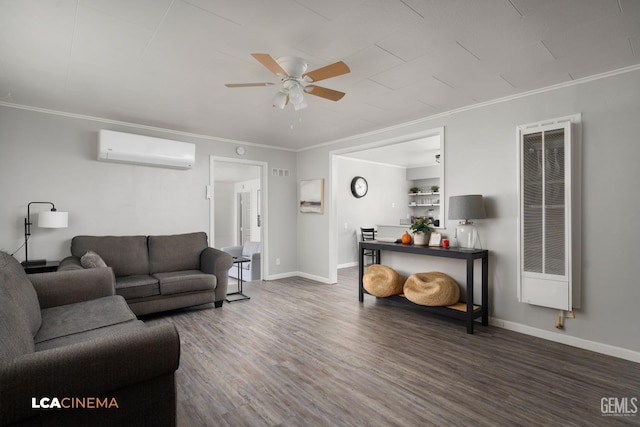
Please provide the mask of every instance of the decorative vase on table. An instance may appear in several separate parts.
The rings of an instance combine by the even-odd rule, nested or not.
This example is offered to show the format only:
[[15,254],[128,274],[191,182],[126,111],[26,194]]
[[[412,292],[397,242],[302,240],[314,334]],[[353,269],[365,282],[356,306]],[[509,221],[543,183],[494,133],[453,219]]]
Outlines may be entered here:
[[431,226],[426,218],[418,218],[411,224],[410,228],[414,236],[414,245],[427,245],[430,236],[431,230]]
[[414,234],[414,244],[422,246],[427,245],[429,238],[430,233],[418,232]]

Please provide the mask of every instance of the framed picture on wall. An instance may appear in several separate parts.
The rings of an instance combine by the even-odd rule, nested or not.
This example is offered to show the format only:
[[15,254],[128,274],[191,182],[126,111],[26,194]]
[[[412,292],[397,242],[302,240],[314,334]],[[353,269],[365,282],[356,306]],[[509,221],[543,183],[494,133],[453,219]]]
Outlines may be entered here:
[[300,181],[300,198],[299,200],[300,212],[305,213],[314,213],[323,214],[324,208],[324,179],[314,179],[312,180],[304,180]]
[[429,246],[432,247],[439,247],[441,244],[442,237],[441,233],[436,232],[432,232],[430,236],[429,242]]

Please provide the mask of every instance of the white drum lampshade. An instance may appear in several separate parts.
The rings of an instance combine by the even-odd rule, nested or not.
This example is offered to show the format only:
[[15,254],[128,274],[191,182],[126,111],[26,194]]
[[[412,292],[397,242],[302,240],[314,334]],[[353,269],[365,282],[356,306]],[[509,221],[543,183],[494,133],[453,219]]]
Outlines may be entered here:
[[450,196],[449,203],[448,219],[456,219],[461,220],[456,228],[456,238],[458,246],[464,248],[475,248],[478,234],[473,224],[472,219],[483,219],[486,217],[483,198],[483,195],[464,195],[460,196]]
[[41,228],[64,228],[68,227],[68,212],[50,211],[39,212],[38,219],[38,226]]

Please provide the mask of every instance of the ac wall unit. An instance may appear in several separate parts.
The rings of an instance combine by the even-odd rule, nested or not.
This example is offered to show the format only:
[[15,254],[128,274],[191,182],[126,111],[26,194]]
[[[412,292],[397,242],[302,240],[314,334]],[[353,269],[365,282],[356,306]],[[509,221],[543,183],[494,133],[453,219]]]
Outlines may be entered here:
[[179,169],[189,169],[193,167],[195,160],[195,144],[151,137],[100,129],[98,141],[98,154],[97,159],[101,161],[114,162]]

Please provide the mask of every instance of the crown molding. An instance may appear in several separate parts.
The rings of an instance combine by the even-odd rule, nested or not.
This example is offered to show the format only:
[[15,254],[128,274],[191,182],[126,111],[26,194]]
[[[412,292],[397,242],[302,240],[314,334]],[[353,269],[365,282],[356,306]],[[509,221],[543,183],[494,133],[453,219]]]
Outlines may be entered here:
[[161,132],[180,136],[210,141],[227,143],[237,145],[242,145],[258,147],[268,149],[295,152],[296,150],[288,148],[250,142],[246,141],[236,140],[193,133],[158,127],[145,125],[81,114],[67,112],[20,104],[11,103],[0,101],[0,106],[53,115],[114,125],[123,126],[144,130]]
[[187,132],[170,129],[127,122],[80,114],[0,101],[0,106],[78,119],[86,120],[147,130],[163,132],[175,135],[188,137],[211,141],[245,145],[269,149],[293,152],[302,152],[333,145],[357,140],[365,137],[372,136],[416,125],[440,118],[463,112],[498,104],[543,93],[569,87],[640,70],[640,64],[634,65],[594,75],[508,96],[463,107],[414,120],[383,128],[302,148],[294,149],[245,141],[216,137],[208,135]]
[[582,78],[516,94],[483,102],[436,114],[411,121],[372,131],[330,141],[295,150],[301,152],[352,141],[367,137],[385,133],[407,127],[421,124],[436,119],[445,117],[463,112],[511,101],[539,94],[607,78],[640,70],[640,64],[630,66],[602,73]]

